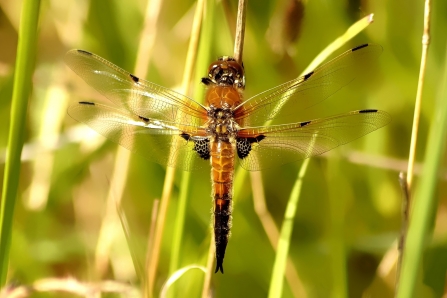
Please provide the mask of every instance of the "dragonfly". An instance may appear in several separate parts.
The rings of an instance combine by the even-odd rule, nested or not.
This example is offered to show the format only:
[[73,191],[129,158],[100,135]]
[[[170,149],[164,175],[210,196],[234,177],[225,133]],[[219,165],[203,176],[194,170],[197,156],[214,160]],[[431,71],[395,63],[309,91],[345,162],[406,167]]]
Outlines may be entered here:
[[[243,64],[228,56],[221,57],[209,66],[207,76],[200,81],[206,86],[205,100],[203,104],[175,91],[142,79],[124,70],[95,54],[82,50],[70,50],[65,57],[66,64],[88,84],[105,96],[110,102],[106,104],[89,101],[80,101],[70,105],[68,109],[69,115],[76,120],[84,123],[108,139],[150,160],[166,166],[178,168],[187,171],[211,167],[212,195],[214,205],[213,218],[216,263],[215,272],[223,272],[223,262],[229,238],[232,218],[233,176],[237,163],[247,171],[257,171],[319,155],[363,136],[388,124],[392,118],[386,112],[375,109],[358,110],[321,119],[296,122],[296,114],[324,100],[362,74],[368,71],[371,64],[382,52],[381,45],[363,44],[347,51],[303,76],[292,80],[244,100],[245,77]],[[287,124],[271,124],[278,120]]]

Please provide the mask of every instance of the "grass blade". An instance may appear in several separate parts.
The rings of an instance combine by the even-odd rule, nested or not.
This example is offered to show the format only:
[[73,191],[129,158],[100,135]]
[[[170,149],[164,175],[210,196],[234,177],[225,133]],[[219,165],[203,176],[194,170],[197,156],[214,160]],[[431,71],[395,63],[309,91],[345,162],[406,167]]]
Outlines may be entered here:
[[268,296],[269,298],[280,297],[282,296],[283,283],[284,279],[284,274],[287,262],[287,258],[290,245],[290,241],[293,229],[293,225],[301,191],[304,176],[307,170],[310,159],[305,159],[300,170],[295,184],[293,188],[287,205],[283,222],[281,229],[280,236],[271,279]]
[[[182,94],[189,94],[191,79],[193,76],[195,66],[205,63],[204,59],[208,60],[209,52],[209,43],[207,43],[208,47],[205,49],[203,48],[205,31],[205,27],[202,25],[204,16],[205,0],[198,0],[196,8],[191,33],[190,43],[189,44],[182,84]],[[181,243],[184,230],[185,218],[187,210],[187,205],[191,176],[190,172],[183,172],[182,175],[177,208],[175,226],[172,241],[171,257],[169,270],[170,280],[179,267],[180,259],[180,252],[182,251],[182,247]],[[175,288],[169,293],[169,297],[177,297]],[[194,92],[193,98],[202,98],[198,96],[198,87]],[[197,55],[200,51],[201,55]]]
[[[270,281],[269,297],[280,297],[282,293],[287,257],[293,226],[293,221],[296,211],[302,184],[302,179],[306,172],[309,160],[305,160],[302,166],[289,199],[282,227],[273,269],[271,283]],[[373,14],[370,14],[352,25],[348,30],[325,48],[310,64],[303,72],[303,74],[307,73],[313,70],[335,51],[373,22]],[[336,264],[334,264],[335,268],[340,268]]]
[[447,57],[445,56],[443,80],[440,84],[440,91],[438,95],[434,121],[432,122],[424,158],[425,164],[420,184],[416,191],[414,198],[414,205],[409,227],[403,255],[402,264],[399,283],[396,297],[400,298],[409,297],[415,297],[415,290],[425,246],[432,232],[431,228],[436,200],[435,191],[437,184],[439,171],[442,161],[446,146],[447,128],[447,101],[445,100],[447,96]]
[[14,212],[15,203],[20,174],[20,161],[24,138],[24,131],[25,127],[28,101],[31,91],[31,79],[34,67],[37,35],[37,28],[40,6],[40,0],[25,0],[22,7],[21,20],[19,31],[19,39],[18,43],[11,111],[11,120],[6,157],[1,208],[0,223],[0,262],[1,266],[0,281],[1,286],[5,285],[8,267],[9,249],[11,239],[12,223]]

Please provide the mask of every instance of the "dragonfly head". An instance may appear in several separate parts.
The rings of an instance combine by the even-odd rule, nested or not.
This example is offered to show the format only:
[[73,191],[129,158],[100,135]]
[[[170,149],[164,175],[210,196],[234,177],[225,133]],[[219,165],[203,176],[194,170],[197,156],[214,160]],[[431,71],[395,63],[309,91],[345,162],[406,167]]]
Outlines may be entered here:
[[209,66],[208,73],[208,77],[202,79],[202,82],[207,85],[214,84],[222,86],[232,86],[239,89],[245,89],[245,79],[244,70],[243,66],[238,63],[234,58],[227,56],[221,56],[218,60],[214,62]]

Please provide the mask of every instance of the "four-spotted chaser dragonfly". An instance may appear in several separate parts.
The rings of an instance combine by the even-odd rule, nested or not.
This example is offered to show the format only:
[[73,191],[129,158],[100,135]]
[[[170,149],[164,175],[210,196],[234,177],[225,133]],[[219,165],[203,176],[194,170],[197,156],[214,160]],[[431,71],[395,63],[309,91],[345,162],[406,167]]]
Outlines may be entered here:
[[296,119],[296,113],[320,102],[336,92],[366,70],[369,64],[382,53],[382,48],[378,45],[364,44],[348,51],[307,74],[244,100],[242,94],[245,87],[244,67],[230,57],[222,57],[210,65],[207,76],[201,80],[207,88],[204,106],[182,94],[139,78],[96,55],[82,50],[71,50],[66,55],[66,64],[90,85],[110,100],[113,104],[107,105],[86,101],[77,102],[69,107],[69,115],[75,119],[86,124],[110,140],[155,162],[189,171],[211,165],[212,195],[214,202],[214,229],[216,252],[216,272],[223,271],[223,262],[231,225],[233,176],[237,157],[241,167],[252,172],[321,154],[369,133],[389,123],[391,118],[387,113],[374,109],[360,110],[321,119],[277,125],[265,125],[269,121],[280,119]]

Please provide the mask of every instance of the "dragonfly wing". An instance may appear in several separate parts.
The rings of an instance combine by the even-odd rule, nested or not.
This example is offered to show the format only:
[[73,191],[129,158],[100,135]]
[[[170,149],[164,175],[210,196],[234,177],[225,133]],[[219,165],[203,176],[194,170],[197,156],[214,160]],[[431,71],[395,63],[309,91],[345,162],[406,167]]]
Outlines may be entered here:
[[280,119],[287,123],[290,119],[296,119],[296,113],[314,105],[329,97],[363,73],[367,73],[372,63],[382,52],[382,47],[379,45],[365,44],[345,52],[339,56],[301,77],[290,81],[252,97],[247,100],[234,110],[234,116],[236,120],[242,127],[255,126],[263,126],[266,122],[276,117],[281,117]]
[[195,143],[192,139],[199,139],[207,141],[206,134],[203,128],[192,126],[181,126],[163,121],[151,119],[131,114],[110,106],[89,102],[80,102],[70,106],[68,112],[70,116],[77,120],[86,124],[100,134],[112,141],[150,160],[166,166],[175,167],[188,171],[203,168],[210,162],[202,158],[195,150]]
[[206,119],[207,112],[206,108],[186,96],[164,87],[155,84],[139,78],[122,69],[108,61],[96,55],[86,51],[80,50],[72,50],[66,53],[65,60],[66,64],[85,81],[118,106],[131,111],[135,114],[148,118],[154,118],[163,121],[177,122],[189,125],[201,125]]
[[[327,118],[304,122],[266,127],[248,128],[240,130],[238,134],[237,145],[241,165],[244,169],[252,171],[261,170],[322,154],[334,148],[352,141],[373,131],[388,124],[392,119],[386,112],[375,110],[360,110]],[[252,147],[247,147],[249,142]]]

